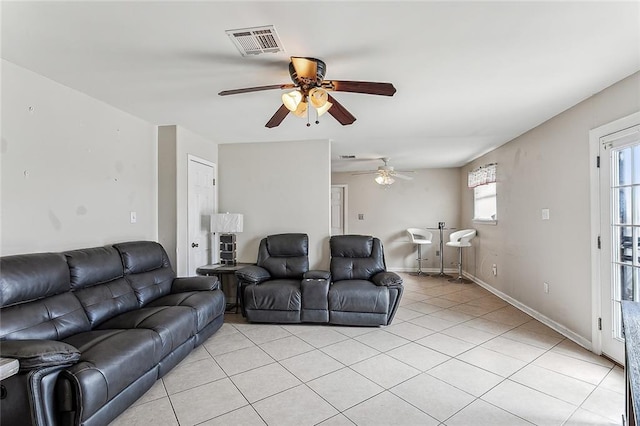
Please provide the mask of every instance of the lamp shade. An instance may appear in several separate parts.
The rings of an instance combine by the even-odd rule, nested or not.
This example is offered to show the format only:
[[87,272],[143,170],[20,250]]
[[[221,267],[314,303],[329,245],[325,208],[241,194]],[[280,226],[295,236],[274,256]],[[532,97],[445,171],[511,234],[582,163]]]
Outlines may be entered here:
[[295,112],[301,102],[303,97],[301,92],[297,90],[291,92],[282,94],[282,99],[283,103],[290,111]]
[[224,233],[238,233],[243,231],[243,214],[223,213],[225,214],[215,214],[211,215],[211,232]]

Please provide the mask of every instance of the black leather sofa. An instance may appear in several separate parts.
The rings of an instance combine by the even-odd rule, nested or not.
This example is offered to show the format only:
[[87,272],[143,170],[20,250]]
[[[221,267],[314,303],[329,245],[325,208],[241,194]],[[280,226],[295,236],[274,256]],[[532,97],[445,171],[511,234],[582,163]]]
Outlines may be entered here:
[[331,258],[330,273],[325,271],[309,271],[308,252],[308,236],[304,234],[279,234],[265,237],[260,244],[256,265],[245,267],[236,272],[239,281],[244,314],[249,322],[296,323],[305,322],[365,326],[391,325],[403,292],[402,278],[395,273],[386,271],[382,243],[377,237],[356,235],[336,236],[330,238]]
[[7,358],[17,358],[20,363],[19,373],[2,381],[2,400],[0,404],[0,422],[7,425],[106,425],[121,413],[193,350],[220,328],[223,322],[225,298],[215,277],[176,278],[164,248],[159,243],[142,241],[56,253],[40,253],[0,257],[0,356]]

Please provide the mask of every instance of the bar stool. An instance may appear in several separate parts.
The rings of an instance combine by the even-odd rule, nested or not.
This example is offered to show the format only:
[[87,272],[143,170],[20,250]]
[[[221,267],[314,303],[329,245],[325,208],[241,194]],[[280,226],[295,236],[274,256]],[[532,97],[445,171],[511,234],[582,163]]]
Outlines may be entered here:
[[447,246],[454,247],[458,247],[458,277],[447,280],[451,282],[464,283],[471,283],[471,281],[467,279],[462,276],[462,248],[471,246],[470,240],[476,236],[477,232],[475,229],[466,229],[457,231],[450,234],[450,241],[446,243]]
[[421,268],[421,264],[422,260],[428,260],[422,258],[421,249],[423,245],[428,245],[432,244],[432,233],[422,228],[408,228],[407,232],[410,236],[412,243],[417,245],[417,255],[418,267],[417,272],[412,275],[423,275],[427,276],[428,274],[424,273]]

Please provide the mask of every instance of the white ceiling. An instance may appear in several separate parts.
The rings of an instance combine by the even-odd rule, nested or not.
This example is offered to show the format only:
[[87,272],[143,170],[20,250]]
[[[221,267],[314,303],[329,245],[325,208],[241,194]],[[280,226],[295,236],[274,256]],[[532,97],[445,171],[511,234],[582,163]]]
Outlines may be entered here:
[[[219,143],[330,139],[332,143],[332,167],[334,171],[373,169],[382,162],[337,160],[338,155],[352,154],[369,160],[388,155],[397,169],[459,166],[508,141],[640,69],[640,3],[636,1],[544,2],[398,2],[363,1],[153,2],[12,2],[2,1],[2,58],[80,91],[155,124],[177,124]],[[280,105],[280,90],[219,97],[220,90],[291,82],[288,73],[289,56],[315,56],[327,62],[327,79],[393,82],[398,92],[392,97],[335,92],[334,97],[358,118],[352,126],[340,126],[329,114],[308,129],[306,121],[290,114],[277,129],[263,127]],[[224,30],[274,24],[287,52],[242,58]]]

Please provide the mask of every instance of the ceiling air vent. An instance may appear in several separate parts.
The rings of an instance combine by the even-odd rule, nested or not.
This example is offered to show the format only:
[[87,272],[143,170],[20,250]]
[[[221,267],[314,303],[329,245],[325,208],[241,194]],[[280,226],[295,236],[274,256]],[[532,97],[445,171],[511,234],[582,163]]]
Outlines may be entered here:
[[285,52],[282,44],[273,25],[256,27],[230,30],[225,31],[241,54],[242,56],[257,55],[263,53],[270,53]]

